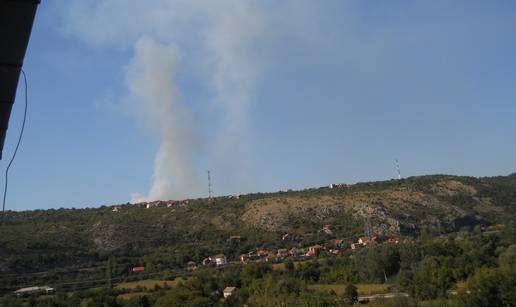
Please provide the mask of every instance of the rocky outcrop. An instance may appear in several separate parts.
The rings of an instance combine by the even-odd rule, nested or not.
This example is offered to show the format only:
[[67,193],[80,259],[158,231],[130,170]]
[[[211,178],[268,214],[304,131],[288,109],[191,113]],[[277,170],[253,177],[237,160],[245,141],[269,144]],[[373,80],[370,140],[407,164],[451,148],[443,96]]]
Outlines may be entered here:
[[476,194],[475,189],[458,181],[447,180],[437,183],[431,187],[435,194],[427,194],[402,188],[371,192],[360,192],[348,193],[335,196],[307,196],[303,197],[295,196],[288,196],[256,200],[247,204],[246,210],[241,218],[246,224],[269,231],[283,231],[288,221],[294,219],[309,219],[321,222],[346,210],[351,213],[354,218],[364,220],[369,218],[374,220],[373,229],[375,233],[386,234],[398,233],[404,230],[415,230],[421,225],[439,225],[439,227],[447,225],[453,226],[453,222],[470,214],[462,208],[442,201],[438,196],[447,195],[455,195],[461,193]]

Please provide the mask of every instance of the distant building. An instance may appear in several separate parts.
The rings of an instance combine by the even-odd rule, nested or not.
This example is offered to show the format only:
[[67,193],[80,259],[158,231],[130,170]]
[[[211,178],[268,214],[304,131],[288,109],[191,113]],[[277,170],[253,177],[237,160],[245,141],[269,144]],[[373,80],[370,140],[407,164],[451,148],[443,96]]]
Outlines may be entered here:
[[340,247],[340,248],[344,247],[344,240],[340,239],[336,239],[332,241],[336,247]]
[[192,261],[189,261],[186,266],[186,269],[189,271],[195,271],[197,268],[196,263]]
[[312,246],[311,245],[308,249],[308,252],[305,254],[308,256],[317,256],[319,254],[320,250],[324,249],[324,246],[317,244]]
[[294,257],[300,256],[306,253],[306,250],[304,249],[302,249],[294,247],[289,250],[289,254]]
[[223,294],[224,298],[227,298],[232,295],[237,291],[237,288],[235,287],[227,287],[223,290]]
[[36,286],[32,287],[22,288],[21,289],[14,291],[14,294],[18,296],[33,295],[42,295],[49,294],[55,292],[55,289],[48,286]]
[[248,261],[250,257],[249,256],[248,254],[241,254],[240,257],[240,261],[245,263],[246,262]]
[[226,265],[228,263],[227,260],[226,256],[222,254],[220,254],[212,257],[212,261],[214,261],[217,266]]
[[332,226],[330,224],[327,224],[323,225],[322,231],[327,234],[329,235],[333,235]]
[[257,256],[260,257],[265,257],[268,253],[268,252],[262,249],[258,249],[256,252]]
[[291,234],[287,233],[283,235],[282,238],[283,241],[291,241],[293,240],[293,236]]
[[271,252],[265,257],[265,261],[268,262],[274,262],[276,259],[276,255],[272,252]]
[[304,256],[311,257],[316,256],[316,255],[315,251],[311,250],[308,250],[304,255]]
[[208,258],[204,258],[202,261],[202,264],[205,265],[210,265],[212,261],[212,258],[210,257],[206,257]]
[[278,258],[282,258],[287,257],[289,252],[288,253],[288,249],[282,248],[284,249],[278,249],[277,252],[277,256]]
[[399,238],[389,238],[383,243],[392,244],[398,244],[399,242]]
[[244,238],[242,236],[238,235],[232,235],[234,236],[230,236],[229,240],[235,242],[241,242]]
[[377,242],[379,238],[376,236],[374,236],[370,238],[368,237],[360,237],[358,240],[358,244],[365,246],[374,242]]

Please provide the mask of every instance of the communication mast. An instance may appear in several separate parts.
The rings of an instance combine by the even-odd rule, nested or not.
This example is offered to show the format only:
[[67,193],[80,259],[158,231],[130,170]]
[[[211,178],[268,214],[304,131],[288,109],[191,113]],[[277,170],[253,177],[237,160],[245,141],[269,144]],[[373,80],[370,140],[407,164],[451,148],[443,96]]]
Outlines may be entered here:
[[371,215],[368,215],[366,221],[365,220],[364,230],[366,237],[368,237],[370,240],[372,237],[372,232],[373,234],[371,220]]
[[212,186],[210,170],[207,171],[208,181],[208,187],[209,197],[210,201],[212,199],[212,195],[213,191],[212,190]]
[[398,181],[399,180],[401,179],[401,175],[399,162],[398,159],[395,160],[396,164],[396,169],[398,177]]

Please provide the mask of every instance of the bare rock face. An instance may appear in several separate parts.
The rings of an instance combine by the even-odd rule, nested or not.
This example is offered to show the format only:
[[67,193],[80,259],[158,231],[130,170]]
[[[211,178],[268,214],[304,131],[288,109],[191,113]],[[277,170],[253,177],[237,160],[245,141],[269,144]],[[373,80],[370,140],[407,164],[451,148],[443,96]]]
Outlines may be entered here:
[[476,189],[470,186],[466,185],[459,181],[455,180],[443,180],[431,186],[431,190],[437,195],[452,196],[460,194],[458,193],[463,193],[471,195],[475,195],[477,193]]
[[453,225],[455,220],[468,215],[466,211],[458,206],[443,202],[437,197],[442,196],[452,196],[460,193],[475,194],[475,189],[458,181],[450,180],[444,180],[430,187],[434,194],[427,194],[420,192],[415,192],[408,189],[389,189],[381,191],[348,193],[334,196],[290,196],[256,200],[248,203],[244,214],[240,217],[246,224],[269,231],[288,231],[284,226],[290,219],[308,219],[322,222],[326,219],[344,211],[350,212],[354,218],[361,220],[370,218],[374,220],[373,231],[378,234],[393,234],[398,233],[403,229],[415,230],[420,225]]
[[270,231],[284,230],[284,226],[288,220],[292,219],[309,217],[318,221],[321,221],[340,212],[345,209],[345,204],[340,203],[331,197],[287,197],[263,199],[253,201],[248,204],[246,212],[241,216],[241,220],[253,226]]

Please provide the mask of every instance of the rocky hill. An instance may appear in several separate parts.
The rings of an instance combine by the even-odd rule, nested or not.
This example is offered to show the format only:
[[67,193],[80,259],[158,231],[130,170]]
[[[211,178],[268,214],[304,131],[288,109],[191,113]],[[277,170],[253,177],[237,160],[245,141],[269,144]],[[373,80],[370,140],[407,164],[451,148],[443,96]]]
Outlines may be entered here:
[[[378,182],[360,183],[343,187],[325,187],[296,191],[251,194],[247,195],[183,201],[160,201],[147,204],[126,204],[85,209],[60,209],[10,212],[0,225],[0,273],[23,273],[93,265],[114,256],[125,259],[130,263],[149,261],[156,265],[182,267],[187,260],[199,261],[207,255],[221,252],[233,257],[244,251],[261,246],[278,247],[285,245],[280,236],[286,233],[292,234],[294,244],[309,244],[327,237],[349,239],[364,234],[364,224],[369,223],[374,233],[381,235],[403,235],[416,236],[422,231],[453,232],[465,227],[503,223],[514,218],[516,210],[516,173],[509,176],[481,178],[436,175]],[[237,244],[227,239],[234,234],[246,238]],[[331,234],[320,232],[323,224],[331,224]]]

